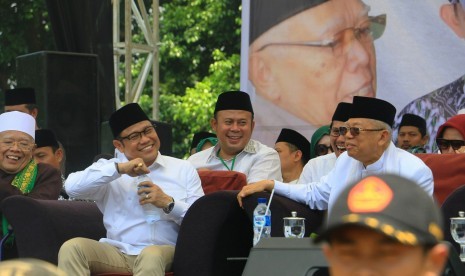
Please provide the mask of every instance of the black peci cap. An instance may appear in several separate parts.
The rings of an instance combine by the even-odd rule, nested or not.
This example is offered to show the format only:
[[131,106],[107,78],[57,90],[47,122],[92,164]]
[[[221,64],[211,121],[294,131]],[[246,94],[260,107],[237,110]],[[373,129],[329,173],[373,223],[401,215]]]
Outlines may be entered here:
[[114,138],[118,137],[121,132],[128,127],[142,121],[148,120],[150,121],[148,117],[137,103],[131,103],[122,107],[116,111],[110,116],[109,123],[111,129],[113,134]]
[[403,126],[413,126],[418,128],[422,136],[426,135],[426,123],[425,119],[417,115],[406,113],[408,114],[404,114],[400,123],[399,128]]
[[219,111],[224,110],[241,110],[248,111],[254,114],[251,102],[250,97],[246,92],[238,91],[228,91],[219,95],[216,104],[214,112],[215,114]]
[[249,44],[251,44],[260,36],[274,26],[291,17],[301,12],[319,5],[328,1],[329,0],[252,0],[250,3],[250,27]]
[[5,106],[11,106],[23,104],[36,104],[35,91],[33,88],[15,88],[17,89],[12,89],[6,90],[5,95]]
[[351,111],[350,118],[365,118],[372,119],[384,122],[392,127],[394,119],[396,112],[396,108],[390,103],[386,101],[379,99],[370,97],[354,96]]
[[346,122],[350,117],[352,105],[351,103],[344,102],[340,102],[337,107],[332,117],[332,121],[339,121]]
[[53,131],[49,129],[39,129],[35,131],[35,142],[38,148],[50,146],[51,147],[58,148],[59,146],[58,142],[55,135]]
[[291,129],[285,128],[283,128],[280,133],[275,143],[282,142],[286,142],[291,144],[295,146],[300,150],[302,151],[303,158],[305,164],[310,158],[310,143],[303,135],[296,131]]

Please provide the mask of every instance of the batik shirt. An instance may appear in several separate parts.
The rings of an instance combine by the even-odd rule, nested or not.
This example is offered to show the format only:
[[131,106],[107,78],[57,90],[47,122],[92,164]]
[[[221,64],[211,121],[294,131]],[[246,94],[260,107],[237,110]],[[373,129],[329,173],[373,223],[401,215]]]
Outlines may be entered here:
[[457,114],[458,110],[465,108],[465,95],[464,91],[465,79],[465,74],[462,77],[432,92],[414,100],[410,103],[397,115],[394,126],[395,132],[393,136],[396,140],[397,136],[398,127],[404,114],[409,113],[417,115],[422,117],[426,120],[427,132],[430,138],[428,143],[424,146],[427,152],[436,152],[437,148],[435,141],[438,128],[443,124],[451,117]]

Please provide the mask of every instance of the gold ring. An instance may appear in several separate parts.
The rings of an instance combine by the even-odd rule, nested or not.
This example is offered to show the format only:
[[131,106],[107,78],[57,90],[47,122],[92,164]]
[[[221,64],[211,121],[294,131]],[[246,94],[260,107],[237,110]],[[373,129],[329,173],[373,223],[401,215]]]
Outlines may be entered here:
[[146,193],[145,198],[145,199],[149,199],[150,198],[148,193],[147,195]]

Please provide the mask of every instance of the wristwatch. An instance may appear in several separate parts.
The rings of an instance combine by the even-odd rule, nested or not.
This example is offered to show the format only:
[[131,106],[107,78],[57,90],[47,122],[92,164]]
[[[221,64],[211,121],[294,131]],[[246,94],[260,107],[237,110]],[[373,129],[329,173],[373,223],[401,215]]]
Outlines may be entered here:
[[175,204],[174,198],[172,196],[171,198],[172,199],[171,201],[168,205],[163,208],[163,210],[165,214],[169,214],[173,209]]

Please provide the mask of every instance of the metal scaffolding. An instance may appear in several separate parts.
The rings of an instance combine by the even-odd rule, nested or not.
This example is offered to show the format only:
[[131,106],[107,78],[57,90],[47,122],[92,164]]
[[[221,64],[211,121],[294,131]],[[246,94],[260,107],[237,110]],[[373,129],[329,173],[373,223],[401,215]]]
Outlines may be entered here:
[[[113,10],[113,36],[114,58],[115,92],[116,108],[121,108],[121,102],[118,82],[121,74],[120,65],[124,62],[124,68],[125,88],[124,99],[125,103],[129,103],[138,102],[141,95],[142,91],[146,84],[150,71],[152,71],[152,100],[153,106],[152,119],[159,120],[159,61],[158,57],[159,33],[159,0],[153,0],[151,5],[152,15],[152,26],[150,23],[150,17],[148,13],[143,0],[116,0],[112,0]],[[146,55],[145,61],[137,78],[133,83],[131,71],[133,58],[134,54],[140,58],[141,55]],[[136,43],[132,40],[133,35],[133,31],[135,27],[139,27],[145,39],[146,44]],[[121,6],[124,1],[124,41],[120,41],[121,16]],[[124,61],[120,61],[123,56]],[[133,26],[133,19],[135,23]]]

